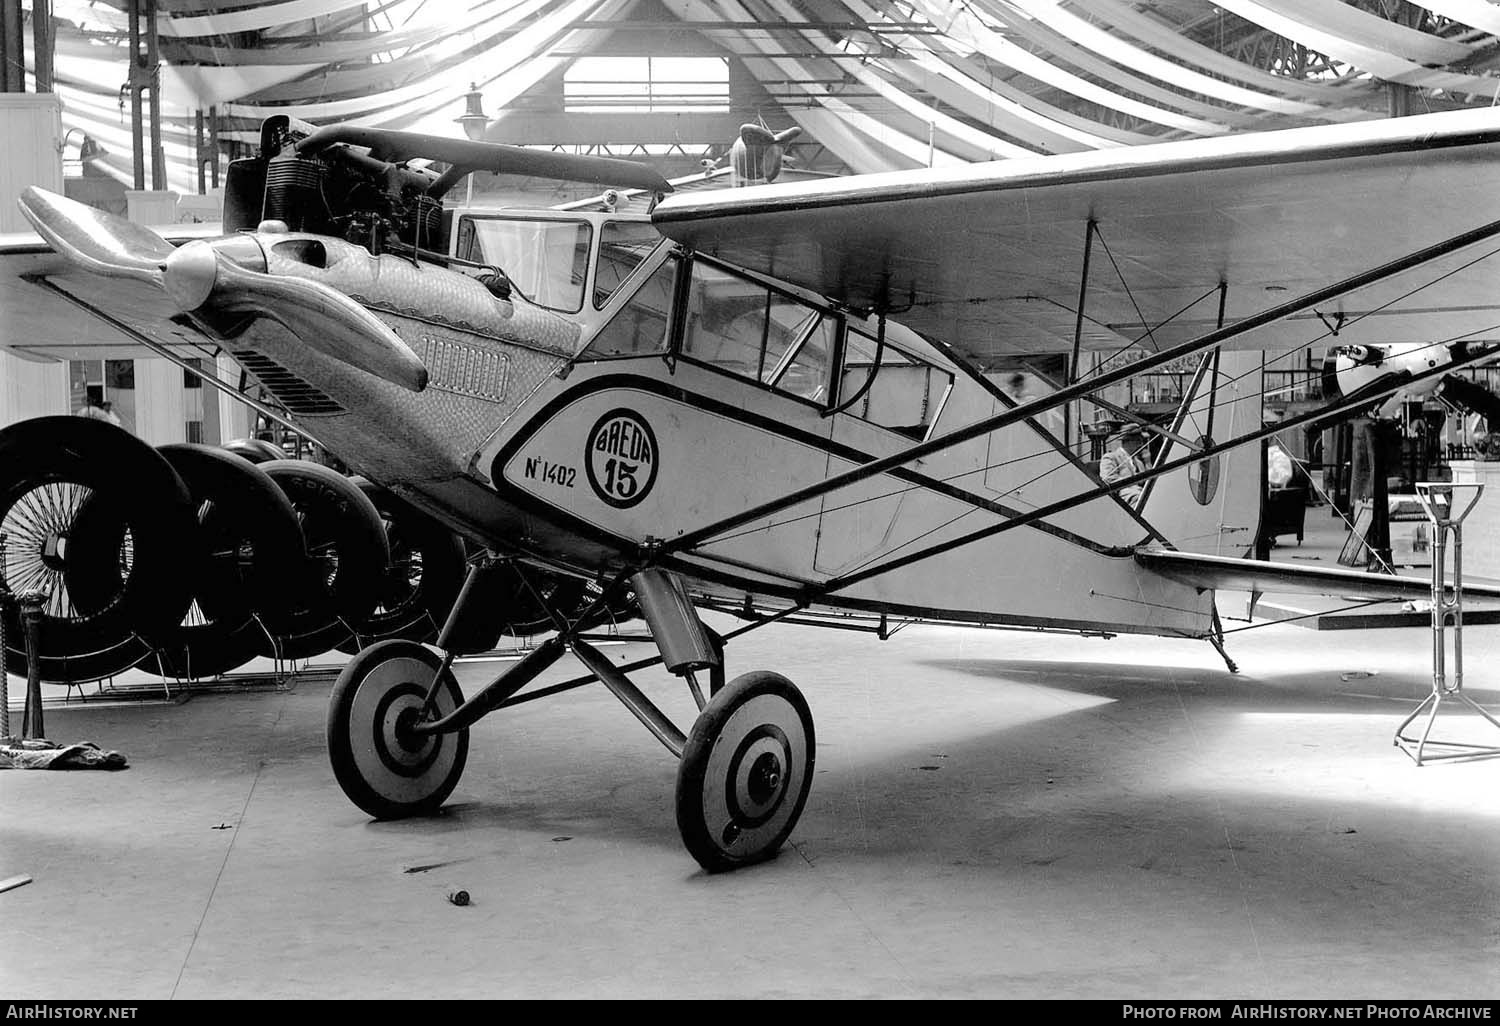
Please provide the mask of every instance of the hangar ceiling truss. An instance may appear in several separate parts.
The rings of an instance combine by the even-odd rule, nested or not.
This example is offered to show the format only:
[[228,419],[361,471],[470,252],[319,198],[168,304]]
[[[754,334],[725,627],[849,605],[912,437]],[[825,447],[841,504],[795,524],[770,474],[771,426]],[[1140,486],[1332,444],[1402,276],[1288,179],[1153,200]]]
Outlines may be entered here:
[[[755,0],[384,0],[272,0],[262,3],[154,0],[163,64],[159,74],[163,139],[171,188],[195,192],[199,114],[211,117],[223,160],[254,139],[259,121],[272,113],[454,135],[470,89],[480,92],[493,140],[651,159],[676,174],[722,158],[740,122],[804,129],[791,155],[803,167],[840,172],[871,172],[1132,145],[1140,142],[1365,119],[1495,102],[1500,93],[1500,5],[1484,0]],[[129,62],[128,16],[133,0],[50,0],[56,28],[55,88],[64,100],[71,158],[85,141],[92,170],[129,179],[132,147],[120,100]],[[713,112],[618,111],[598,118],[569,114],[562,86],[571,66],[591,56],[714,55],[729,65],[728,103]]]

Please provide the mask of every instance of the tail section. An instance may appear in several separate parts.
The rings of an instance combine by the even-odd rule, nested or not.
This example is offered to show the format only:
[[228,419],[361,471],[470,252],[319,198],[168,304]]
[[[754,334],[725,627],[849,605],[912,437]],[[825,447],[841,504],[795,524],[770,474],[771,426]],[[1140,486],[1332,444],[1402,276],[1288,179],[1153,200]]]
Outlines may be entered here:
[[[1151,481],[1142,506],[1142,515],[1179,550],[1222,556],[1245,556],[1253,549],[1259,526],[1262,456],[1259,443],[1250,443],[1191,464]],[[1264,355],[1256,350],[1206,353],[1170,427],[1176,438],[1168,440],[1156,459],[1158,464],[1182,458],[1203,445],[1218,443],[1261,427]]]

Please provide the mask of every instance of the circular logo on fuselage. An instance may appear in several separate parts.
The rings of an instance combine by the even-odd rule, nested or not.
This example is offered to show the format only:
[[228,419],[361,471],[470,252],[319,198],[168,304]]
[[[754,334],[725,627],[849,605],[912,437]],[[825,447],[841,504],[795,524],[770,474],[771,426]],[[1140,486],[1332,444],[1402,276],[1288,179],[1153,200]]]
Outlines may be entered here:
[[[1188,465],[1187,478],[1190,494],[1199,505],[1208,505],[1215,495],[1219,484],[1221,468],[1219,455],[1216,454]],[[1213,447],[1214,441],[1209,435],[1202,435],[1198,441],[1198,448],[1203,449]]]
[[659,452],[653,431],[645,419],[632,410],[621,408],[610,411],[598,420],[588,435],[585,458],[586,475],[595,493],[606,503],[617,508],[628,508],[639,504],[650,493],[656,478]]

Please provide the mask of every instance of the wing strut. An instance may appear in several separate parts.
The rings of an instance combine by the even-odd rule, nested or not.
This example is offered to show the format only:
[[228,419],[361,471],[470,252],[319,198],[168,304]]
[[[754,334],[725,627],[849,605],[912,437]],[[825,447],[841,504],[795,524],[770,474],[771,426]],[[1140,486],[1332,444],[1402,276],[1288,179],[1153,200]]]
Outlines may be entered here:
[[[1139,361],[1067,387],[909,447],[900,452],[870,462],[669,540],[663,545],[663,554],[682,552],[698,546],[720,534],[889,471],[1064,404],[1085,395],[1177,359],[1210,350],[1228,340],[1500,234],[1499,219],[1247,317],[1235,323],[1155,353]],[[1197,460],[1220,449],[1208,449],[1194,455]]]
[[[1002,522],[826,582],[811,594],[816,599],[925,559],[1043,519],[1093,500],[1111,492],[1142,483],[1239,446],[1258,441],[1284,430],[1342,416],[1368,405],[1369,396],[1358,400],[1346,399],[1333,405],[1266,426],[1228,441],[1212,445],[1139,473],[1035,509]],[[1465,366],[1496,357],[1493,349],[1473,353],[1409,378],[1382,391],[1381,396],[1391,394],[1416,382],[1447,373]]]
[[1090,272],[1093,239],[1097,229],[1097,222],[1091,216],[1087,224],[1076,315],[1072,354],[1068,368],[1069,384],[1080,380],[1079,366],[1081,345]]

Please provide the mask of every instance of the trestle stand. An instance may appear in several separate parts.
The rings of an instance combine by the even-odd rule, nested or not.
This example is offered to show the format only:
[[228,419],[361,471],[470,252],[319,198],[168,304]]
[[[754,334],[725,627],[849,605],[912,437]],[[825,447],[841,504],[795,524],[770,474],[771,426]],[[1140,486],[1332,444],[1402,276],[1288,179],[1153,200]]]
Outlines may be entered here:
[[[1498,729],[1500,721],[1463,693],[1462,634],[1462,561],[1461,524],[1484,490],[1481,484],[1419,483],[1415,488],[1433,528],[1433,550],[1431,614],[1433,675],[1431,692],[1397,728],[1393,742],[1418,764],[1447,759],[1471,759],[1500,755],[1500,745],[1488,745],[1432,739],[1430,735],[1445,702],[1455,702],[1477,713]],[[1447,536],[1452,533],[1453,579],[1451,598],[1445,584]],[[1419,736],[1413,738],[1403,732],[1426,710],[1426,717]],[[1447,673],[1447,646],[1450,627],[1453,650],[1453,675],[1450,683]],[[1456,508],[1455,495],[1463,491],[1473,492],[1461,510]],[[1441,750],[1435,754],[1426,752],[1430,746]]]

